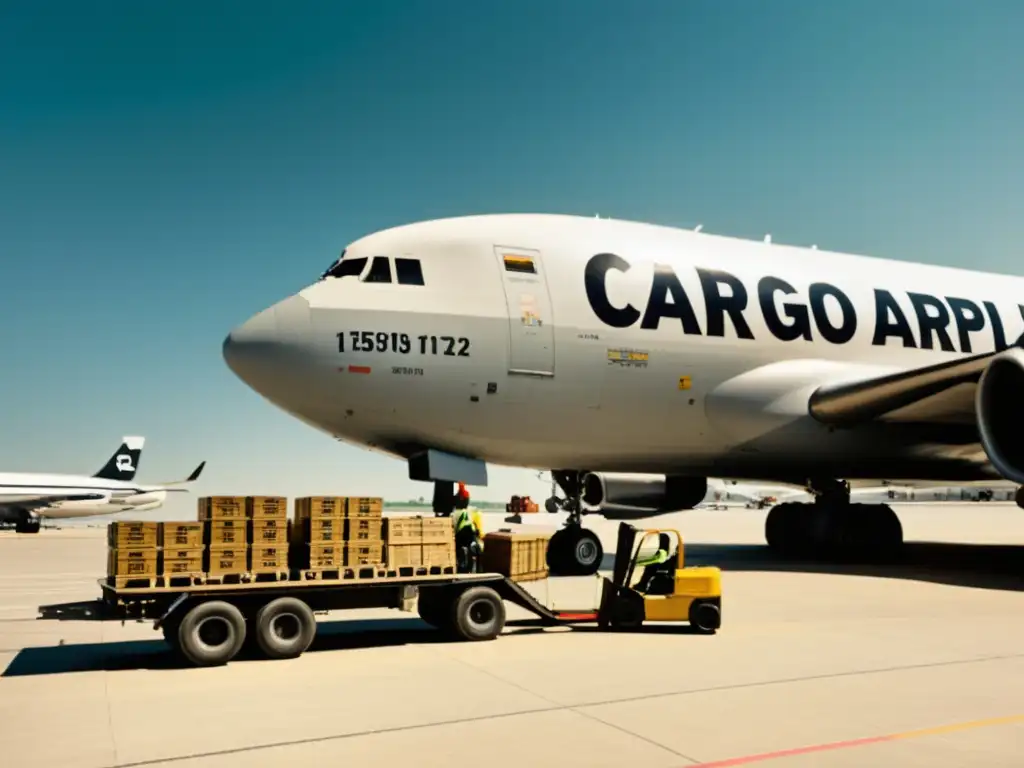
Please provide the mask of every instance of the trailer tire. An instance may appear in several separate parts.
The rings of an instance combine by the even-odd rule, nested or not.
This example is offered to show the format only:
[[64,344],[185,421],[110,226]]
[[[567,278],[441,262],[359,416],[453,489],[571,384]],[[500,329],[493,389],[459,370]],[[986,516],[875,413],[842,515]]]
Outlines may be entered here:
[[257,613],[253,627],[257,643],[262,651],[268,658],[277,659],[296,658],[309,648],[316,636],[316,622],[314,614],[308,605],[300,599],[292,597],[280,597],[261,607]]
[[167,620],[161,624],[161,630],[164,638],[174,651],[180,651],[180,641],[179,636],[180,626],[180,622]]
[[450,607],[451,622],[457,635],[463,639],[473,641],[495,639],[501,632],[505,623],[506,613],[503,600],[495,590],[485,586],[477,586],[466,589],[455,598]]
[[179,625],[177,646],[186,659],[196,666],[217,666],[225,664],[235,657],[244,643],[246,635],[246,624],[244,616],[236,606],[223,601],[210,601],[201,603],[190,610],[183,618]]

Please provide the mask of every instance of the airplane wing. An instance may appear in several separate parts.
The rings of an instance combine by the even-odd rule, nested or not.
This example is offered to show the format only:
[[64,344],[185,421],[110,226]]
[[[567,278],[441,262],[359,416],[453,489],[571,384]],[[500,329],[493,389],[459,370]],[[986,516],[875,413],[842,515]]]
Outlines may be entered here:
[[[920,421],[971,424],[975,423],[975,397],[977,385],[990,362],[1005,351],[984,353],[961,359],[850,382],[821,386],[810,397],[809,412],[820,422],[834,426],[852,426],[878,419],[890,421]],[[1024,334],[1010,348],[1017,349],[1024,347]]]
[[23,509],[29,510],[47,508],[57,503],[69,501],[87,501],[102,500],[107,498],[105,494],[97,493],[81,493],[77,494],[43,494],[27,499],[21,496],[17,502],[1,502],[0,506],[14,506]]

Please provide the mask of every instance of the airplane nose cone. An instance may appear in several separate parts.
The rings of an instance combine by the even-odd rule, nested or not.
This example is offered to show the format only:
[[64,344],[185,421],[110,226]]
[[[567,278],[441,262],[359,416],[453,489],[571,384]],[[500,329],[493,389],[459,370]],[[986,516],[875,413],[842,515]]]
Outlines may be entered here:
[[279,381],[296,363],[296,357],[310,330],[310,306],[302,296],[294,295],[259,313],[230,332],[224,341],[222,353],[226,364],[239,378],[258,391],[263,392],[268,388],[273,388]]

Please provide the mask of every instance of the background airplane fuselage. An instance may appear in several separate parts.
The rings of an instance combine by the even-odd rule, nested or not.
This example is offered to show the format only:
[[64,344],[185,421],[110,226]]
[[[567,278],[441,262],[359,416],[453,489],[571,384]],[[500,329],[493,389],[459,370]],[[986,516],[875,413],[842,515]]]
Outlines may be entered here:
[[[808,415],[806,399],[820,382],[916,367],[1006,347],[1024,332],[1024,279],[741,240],[630,222],[544,215],[495,215],[424,222],[375,233],[348,246],[344,259],[381,256],[419,259],[426,285],[362,282],[354,277],[319,281],[261,315],[266,323],[277,323],[272,364],[247,381],[265,397],[310,424],[343,440],[404,457],[428,446],[505,465],[803,481],[809,474],[853,478],[972,480],[994,476],[971,422],[941,433],[924,423],[878,423],[851,430],[831,430]],[[530,260],[537,274],[521,271]]]
[[[36,473],[0,473],[0,519],[6,518],[19,502],[27,502],[49,493],[56,493],[72,495],[101,495],[100,499],[54,501],[50,506],[37,510],[39,517],[51,519],[65,519],[113,514],[128,511],[139,512],[157,508],[165,502],[167,492],[159,489],[146,490],[145,486],[114,480],[84,476]],[[117,498],[122,493],[127,498]]]

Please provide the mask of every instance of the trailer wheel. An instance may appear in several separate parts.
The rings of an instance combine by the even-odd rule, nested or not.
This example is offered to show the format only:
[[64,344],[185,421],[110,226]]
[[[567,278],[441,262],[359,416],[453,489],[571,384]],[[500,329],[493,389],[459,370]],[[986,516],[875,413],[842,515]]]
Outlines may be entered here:
[[178,642],[177,646],[185,657],[196,666],[215,666],[225,664],[236,655],[243,645],[246,634],[246,622],[240,610],[232,604],[222,601],[208,601],[200,604],[191,609],[183,618],[178,629]]
[[453,627],[458,636],[466,640],[492,640],[500,634],[504,626],[506,615],[504,602],[495,590],[485,586],[478,586],[467,589],[458,595],[450,607]]
[[449,629],[451,625],[450,616],[451,600],[449,596],[439,588],[421,588],[418,595],[417,608],[420,618],[438,630],[445,631]]
[[161,624],[161,631],[166,642],[170,645],[173,650],[180,651],[180,642],[179,638],[180,622],[170,621],[170,620]]
[[316,633],[316,623],[314,614],[307,604],[299,599],[291,597],[281,597],[266,604],[257,611],[254,627],[257,642],[260,648],[267,657],[275,659],[295,658],[301,655],[311,645]]

